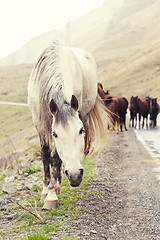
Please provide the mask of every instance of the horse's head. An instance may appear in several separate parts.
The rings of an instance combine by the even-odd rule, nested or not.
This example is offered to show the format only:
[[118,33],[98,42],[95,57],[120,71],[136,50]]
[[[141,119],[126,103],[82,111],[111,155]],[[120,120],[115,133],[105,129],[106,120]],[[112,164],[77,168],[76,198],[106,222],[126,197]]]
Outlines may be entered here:
[[137,112],[138,108],[138,96],[134,96],[136,97],[132,96],[130,100],[130,106],[132,110],[133,111]]
[[105,95],[103,89],[103,85],[100,83],[98,83],[98,92],[99,96],[103,99],[105,99]]
[[70,104],[69,104],[65,102],[62,106],[63,107],[59,108],[54,100],[51,100],[50,105],[50,110],[52,115],[54,115],[52,125],[52,133],[54,137],[55,145],[55,146],[60,157],[64,165],[65,169],[65,173],[69,181],[71,186],[75,187],[79,186],[82,180],[83,174],[83,168],[81,164],[83,156],[84,150],[84,130],[82,122],[80,119],[78,109],[78,101],[77,99],[73,94],[72,97]]
[[156,109],[157,105],[157,98],[152,98],[151,101],[151,106],[152,110]]

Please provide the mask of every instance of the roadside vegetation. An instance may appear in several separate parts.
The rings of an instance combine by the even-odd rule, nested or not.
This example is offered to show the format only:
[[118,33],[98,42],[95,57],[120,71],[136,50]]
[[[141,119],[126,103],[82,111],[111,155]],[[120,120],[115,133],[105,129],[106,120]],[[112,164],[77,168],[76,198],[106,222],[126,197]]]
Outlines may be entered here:
[[[49,239],[55,235],[60,230],[62,225],[70,219],[80,215],[85,214],[85,211],[79,202],[79,199],[89,198],[90,195],[96,195],[97,193],[92,190],[91,192],[85,191],[86,185],[89,180],[94,177],[90,174],[93,166],[93,157],[88,157],[83,160],[83,165],[85,169],[84,176],[83,180],[79,188],[70,188],[67,178],[64,175],[62,179],[61,189],[61,193],[62,194],[58,195],[59,203],[58,208],[50,211],[43,211],[42,209],[43,203],[41,203],[40,199],[42,187],[35,182],[31,189],[24,189],[12,194],[8,194],[3,192],[0,193],[0,197],[1,199],[0,204],[4,206],[1,209],[0,221],[3,225],[3,219],[7,218],[9,222],[5,231],[0,231],[0,237],[3,239],[8,239],[8,236],[13,236],[19,235],[19,239],[24,240],[38,240]],[[15,178],[14,185],[15,187],[18,182],[20,178],[19,173],[23,176],[29,176],[34,178],[34,176],[36,173],[42,182],[43,176],[39,150],[37,152],[38,146],[32,146],[34,147],[28,150],[28,154],[30,155],[30,159],[26,161],[17,162],[12,170],[8,171],[8,170],[1,172],[0,177],[0,188],[2,189],[5,180],[8,176],[11,177],[13,173]],[[70,239],[63,236],[63,231],[60,239]],[[67,229],[63,229],[64,232]],[[77,239],[73,237],[72,239]]]

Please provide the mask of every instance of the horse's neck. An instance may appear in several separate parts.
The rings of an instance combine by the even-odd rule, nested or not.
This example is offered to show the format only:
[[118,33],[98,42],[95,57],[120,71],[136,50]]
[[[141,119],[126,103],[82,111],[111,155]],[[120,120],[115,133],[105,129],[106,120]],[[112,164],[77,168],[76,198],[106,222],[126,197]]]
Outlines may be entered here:
[[76,95],[77,98],[80,103],[81,99],[81,96],[80,96],[82,93],[82,71],[81,71],[79,63],[72,50],[72,48],[67,47],[63,47],[61,50],[61,55],[60,57],[65,61],[60,61],[60,67],[62,72],[63,84],[63,93],[67,101],[70,102],[72,95]]
[[54,99],[58,106],[58,108],[61,108],[65,101],[65,96],[64,95],[62,86],[58,89],[57,89],[56,93],[55,91]]

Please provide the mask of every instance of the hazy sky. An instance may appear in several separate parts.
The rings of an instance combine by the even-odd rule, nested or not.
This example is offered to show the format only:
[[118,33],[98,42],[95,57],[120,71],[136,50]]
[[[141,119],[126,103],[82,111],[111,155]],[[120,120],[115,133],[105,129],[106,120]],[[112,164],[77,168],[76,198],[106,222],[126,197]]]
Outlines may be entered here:
[[77,18],[83,15],[88,12],[92,9],[96,8],[102,5],[103,0],[0,0],[0,48],[0,58],[1,58],[20,48],[22,46],[29,40],[33,37],[37,35],[53,29],[59,28],[63,27],[68,20],[72,20]]

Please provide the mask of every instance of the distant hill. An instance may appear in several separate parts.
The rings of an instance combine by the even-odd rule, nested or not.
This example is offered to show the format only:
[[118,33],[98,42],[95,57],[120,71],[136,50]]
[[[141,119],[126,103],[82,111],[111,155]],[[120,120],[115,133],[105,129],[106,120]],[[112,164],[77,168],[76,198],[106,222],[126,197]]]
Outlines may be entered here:
[[123,4],[116,12],[112,17],[111,21],[109,22],[108,26],[105,30],[103,40],[102,38],[100,42],[95,48],[95,52],[100,53],[109,52],[116,50],[121,51],[122,49],[140,47],[144,46],[146,44],[151,43],[156,41],[160,41],[160,13],[159,15],[160,9],[160,0],[140,0],[142,1],[136,0],[132,1],[128,0],[125,0]]
[[103,83],[105,90],[109,90],[113,95],[118,96],[124,96],[129,99],[131,95],[135,96],[144,97],[149,95],[152,97],[157,97],[160,104],[160,42],[155,42],[155,43],[147,45],[144,47],[127,53],[122,56],[115,58],[109,57],[103,60],[98,62],[98,67],[99,71],[98,72],[100,81]]
[[132,95],[138,95],[141,97],[148,95],[160,98],[160,13],[160,0],[106,0],[102,7],[94,10],[75,21],[69,23],[62,29],[45,33],[31,40],[18,51],[5,58],[0,61],[0,65],[11,65],[31,63],[36,62],[40,54],[47,45],[52,41],[58,38],[64,43],[66,42],[72,46],[85,48],[91,52],[97,60],[99,81],[103,83],[104,87],[110,91],[113,95],[120,96],[125,96],[128,98]]

